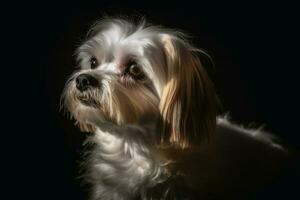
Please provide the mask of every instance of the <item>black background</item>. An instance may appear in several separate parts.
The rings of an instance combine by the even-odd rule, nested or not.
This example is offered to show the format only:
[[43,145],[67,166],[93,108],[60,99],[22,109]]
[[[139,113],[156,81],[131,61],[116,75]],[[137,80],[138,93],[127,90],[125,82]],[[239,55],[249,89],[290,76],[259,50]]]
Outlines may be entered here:
[[[10,187],[8,200],[25,198],[34,199],[84,199],[86,194],[80,187],[77,178],[77,161],[84,137],[59,110],[59,98],[67,76],[73,71],[75,64],[74,50],[80,43],[91,24],[105,14],[114,16],[122,14],[135,17],[143,16],[152,23],[183,30],[192,36],[191,41],[198,47],[205,49],[214,59],[215,67],[208,69],[223,105],[224,111],[230,111],[233,120],[245,124],[253,122],[257,125],[265,124],[265,129],[276,134],[293,146],[299,148],[298,111],[298,56],[298,30],[299,22],[296,6],[286,1],[282,3],[268,2],[229,2],[223,3],[211,1],[98,1],[68,1],[12,2],[8,8],[2,6],[2,41],[4,54],[1,78],[2,83],[3,117],[3,136],[9,136],[1,140],[3,150],[3,165],[10,169],[2,171],[4,185]],[[298,187],[299,171],[295,165],[287,174],[267,187],[249,196],[249,199],[299,199]]]

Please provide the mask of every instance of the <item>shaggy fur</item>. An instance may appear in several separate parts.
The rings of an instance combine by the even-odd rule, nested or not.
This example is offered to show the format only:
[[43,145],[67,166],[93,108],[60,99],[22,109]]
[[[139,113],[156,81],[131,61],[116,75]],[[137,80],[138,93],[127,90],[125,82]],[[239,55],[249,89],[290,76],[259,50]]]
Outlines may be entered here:
[[[93,151],[85,158],[87,167],[85,179],[91,186],[91,200],[168,199],[196,199],[209,196],[223,198],[229,193],[228,184],[225,177],[234,180],[237,170],[225,169],[233,163],[239,163],[244,156],[248,157],[250,163],[248,169],[255,171],[254,162],[257,153],[266,155],[266,160],[282,150],[281,146],[273,143],[272,137],[259,130],[250,130],[234,125],[224,118],[217,118],[217,99],[211,82],[201,64],[198,54],[205,53],[194,47],[184,38],[184,34],[177,31],[157,26],[147,25],[144,21],[140,23],[135,23],[122,19],[103,19],[96,23],[89,31],[87,39],[77,50],[77,57],[80,69],[74,72],[67,82],[62,97],[62,102],[76,122],[82,131],[94,132],[93,136],[88,139],[86,143],[93,144]],[[96,85],[91,85],[91,80],[86,80],[82,83],[77,79],[81,75],[92,77]],[[244,152],[239,151],[247,146],[251,147]],[[232,152],[231,148],[241,152]],[[253,172],[261,177],[261,173]],[[84,89],[79,87],[84,83]],[[241,147],[242,142],[245,146]]]

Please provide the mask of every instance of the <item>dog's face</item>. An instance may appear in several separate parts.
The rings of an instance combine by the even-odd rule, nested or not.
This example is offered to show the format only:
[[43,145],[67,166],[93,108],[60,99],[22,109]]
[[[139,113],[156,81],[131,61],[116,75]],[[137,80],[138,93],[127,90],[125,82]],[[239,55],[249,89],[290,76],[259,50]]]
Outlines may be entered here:
[[80,69],[73,73],[66,85],[63,95],[63,103],[78,123],[81,129],[85,131],[92,131],[101,124],[108,122],[116,125],[133,124],[140,125],[143,120],[157,120],[158,127],[157,132],[159,141],[186,146],[193,141],[198,141],[213,130],[215,125],[215,95],[210,82],[196,54],[198,50],[194,48],[183,39],[180,33],[159,27],[147,26],[143,23],[138,25],[119,19],[107,19],[99,22],[90,30],[88,40],[78,48],[77,53]]

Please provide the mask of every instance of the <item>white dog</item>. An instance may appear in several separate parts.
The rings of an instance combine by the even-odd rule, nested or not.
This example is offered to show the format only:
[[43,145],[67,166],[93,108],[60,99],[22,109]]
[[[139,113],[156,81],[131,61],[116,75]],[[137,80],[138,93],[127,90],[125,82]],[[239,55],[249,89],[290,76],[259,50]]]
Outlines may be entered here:
[[91,185],[91,199],[96,200],[165,199],[219,199],[232,198],[240,191],[250,190],[264,182],[279,166],[278,158],[285,150],[273,141],[274,137],[259,130],[249,130],[230,123],[226,118],[217,117],[217,98],[212,84],[199,58],[199,54],[206,53],[194,47],[184,38],[184,34],[177,31],[157,26],[152,26],[145,23],[135,23],[122,19],[103,19],[95,24],[88,33],[88,39],[77,49],[78,61],[81,68],[74,72],[67,82],[62,97],[63,103],[82,131],[93,132],[93,136],[89,137],[88,143],[93,145],[92,150],[85,159],[86,166],[85,181]]

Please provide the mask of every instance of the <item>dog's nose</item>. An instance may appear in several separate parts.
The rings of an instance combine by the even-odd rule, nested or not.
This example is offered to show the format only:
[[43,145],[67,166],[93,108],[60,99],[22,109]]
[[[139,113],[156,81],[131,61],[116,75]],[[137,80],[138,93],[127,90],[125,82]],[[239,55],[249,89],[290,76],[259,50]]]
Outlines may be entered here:
[[90,88],[98,87],[99,85],[99,83],[97,79],[92,76],[88,74],[79,74],[81,75],[77,76],[76,81],[76,88],[81,91],[81,92],[86,90]]

